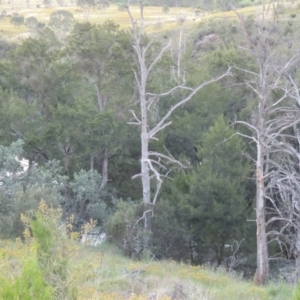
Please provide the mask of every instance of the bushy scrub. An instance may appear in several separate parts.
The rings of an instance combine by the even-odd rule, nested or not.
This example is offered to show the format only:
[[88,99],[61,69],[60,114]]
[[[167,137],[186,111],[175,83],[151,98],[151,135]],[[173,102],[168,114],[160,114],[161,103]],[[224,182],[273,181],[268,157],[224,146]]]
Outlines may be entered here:
[[48,188],[40,186],[29,186],[24,190],[20,184],[19,186],[15,186],[13,190],[8,194],[3,191],[0,191],[0,237],[5,239],[9,238],[20,237],[24,229],[24,226],[20,219],[20,215],[25,213],[29,211],[35,211],[38,207],[41,198],[44,198],[47,205],[57,208],[59,206],[58,199],[58,193],[57,188],[53,187]]
[[71,282],[71,273],[68,268],[73,253],[77,248],[68,237],[68,233],[71,229],[69,225],[63,226],[60,224],[61,216],[60,210],[49,208],[44,200],[42,200],[37,211],[30,214],[20,215],[25,227],[24,234],[24,243],[20,243],[13,252],[9,250],[1,252],[4,263],[1,264],[0,288],[0,299],[28,299],[45,300],[49,299],[60,300],[73,300],[77,299],[77,289]]
[[20,215],[28,211],[32,211],[37,209],[42,197],[50,207],[58,207],[60,200],[60,193],[62,185],[66,179],[65,177],[60,175],[62,169],[59,165],[59,161],[49,161],[43,166],[36,167],[32,166],[26,172],[23,168],[21,162],[18,158],[22,157],[23,153],[23,141],[19,140],[8,146],[0,146],[0,234],[0,238],[6,238],[20,237],[24,229],[22,222],[20,220]]
[[177,215],[176,207],[169,202],[162,199],[155,205],[154,215],[152,221],[152,242],[151,251],[155,254],[157,258],[162,259],[172,259],[180,261],[188,261],[190,258],[190,248],[191,238],[188,229],[184,224],[180,223],[180,220]]
[[[61,227],[59,223],[61,218],[61,214],[59,210],[49,208],[46,203],[42,200],[39,207],[39,210],[35,213],[33,218],[29,219],[23,217],[25,224],[29,225],[33,235],[36,249],[37,259],[39,267],[43,274],[43,277],[48,286],[50,286],[53,290],[54,299],[71,299],[76,299],[77,292],[75,287],[72,286],[69,281],[68,270],[68,266],[70,257],[71,249],[68,245],[67,241],[68,239],[65,227]],[[27,233],[29,229],[27,226]]]
[[241,7],[245,7],[253,5],[253,2],[250,0],[251,1],[248,0],[244,0],[240,2]]
[[58,192],[55,187],[50,187],[48,188],[40,186],[30,186],[25,191],[21,190],[14,190],[14,205],[12,213],[12,222],[13,220],[12,227],[10,233],[10,237],[21,237],[24,230],[24,225],[20,218],[21,214],[25,214],[26,212],[33,211],[37,211],[41,199],[44,199],[47,205],[57,209],[59,205],[57,197]]
[[143,231],[141,227],[141,221],[140,216],[142,215],[140,211],[140,207],[139,203],[135,203],[131,201],[126,201],[120,200],[116,205],[116,210],[114,214],[110,217],[106,223],[105,228],[107,234],[111,237],[111,241],[124,251],[125,254],[130,257],[133,257],[137,255],[142,252],[142,239]]
[[112,198],[111,194],[100,188],[102,180],[101,175],[97,172],[92,170],[88,171],[81,170],[80,172],[74,174],[74,180],[69,183],[71,198],[68,204],[65,205],[65,211],[67,215],[74,215],[73,225],[75,229],[79,231],[82,226],[91,219],[96,220],[98,225],[102,225],[103,222],[107,219],[108,215],[107,205],[105,200],[108,200]]

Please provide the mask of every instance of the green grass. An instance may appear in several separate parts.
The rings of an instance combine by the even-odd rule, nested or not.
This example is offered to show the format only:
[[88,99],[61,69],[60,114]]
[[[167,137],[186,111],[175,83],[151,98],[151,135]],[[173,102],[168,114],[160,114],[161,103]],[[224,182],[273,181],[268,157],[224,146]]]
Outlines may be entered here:
[[[208,268],[191,266],[170,261],[158,261],[150,258],[139,261],[133,261],[123,256],[118,249],[107,244],[96,247],[78,245],[71,241],[69,247],[73,249],[70,259],[71,265],[69,269],[71,281],[78,287],[80,300],[87,299],[116,300],[126,299],[137,300],[145,300],[151,295],[157,295],[154,299],[171,300],[171,296],[176,293],[184,295],[186,300],[292,300],[293,287],[283,282],[274,282],[262,287],[255,286],[252,282],[246,281],[223,270],[213,271]],[[7,274],[11,278],[17,278],[21,272],[22,262],[31,256],[34,250],[31,246],[17,242],[8,242],[0,241],[0,271],[3,275]]]
[[92,299],[86,297],[86,290],[93,291],[96,298],[102,295],[101,299],[120,299],[121,296],[127,299],[132,295],[139,296],[141,300],[146,299],[150,294],[155,294],[161,297],[161,299],[166,299],[177,291],[185,295],[185,299],[194,300],[241,300],[291,300],[293,293],[293,287],[283,282],[270,283],[269,285],[262,287],[255,286],[253,283],[241,279],[240,277],[229,274],[223,270],[213,271],[208,268],[191,266],[170,261],[159,261],[149,258],[142,261],[134,261],[122,256],[118,250],[111,246],[105,244],[99,248],[85,247],[80,248],[80,258],[85,257],[74,263],[74,272],[81,273],[80,269],[89,265],[89,270],[94,274],[79,288],[82,299]]

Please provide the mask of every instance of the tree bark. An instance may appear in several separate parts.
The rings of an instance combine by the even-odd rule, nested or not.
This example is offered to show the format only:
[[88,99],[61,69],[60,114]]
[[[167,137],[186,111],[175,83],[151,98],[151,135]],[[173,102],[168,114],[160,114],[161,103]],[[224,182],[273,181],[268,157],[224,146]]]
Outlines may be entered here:
[[103,96],[101,94],[100,89],[97,83],[95,83],[95,87],[97,92],[97,99],[98,103],[99,111],[102,112],[105,110],[105,100]]
[[64,166],[64,171],[65,175],[69,176],[69,162],[70,158],[71,146],[66,146],[65,148],[64,146],[63,152],[64,152],[63,156]]
[[101,182],[100,190],[102,190],[107,185],[108,179],[108,164],[109,154],[108,147],[107,149],[105,146],[103,155],[102,170],[102,184]]
[[90,170],[93,171],[94,169],[94,155],[92,154],[90,154]]
[[[108,180],[108,167],[109,151],[107,147],[104,148],[104,149],[102,165],[102,182],[100,188],[100,189],[104,189],[107,184]],[[105,111],[106,105],[106,97],[101,94],[100,89],[100,88],[96,82],[95,85],[94,83],[97,93],[97,98],[99,110],[101,112]]]
[[260,144],[260,140],[258,140],[257,147],[256,177],[256,201],[257,235],[257,268],[255,276],[255,282],[258,284],[264,284],[268,277],[268,268],[269,270],[268,262],[268,258],[267,239],[266,235],[265,212],[264,185],[263,166],[263,162],[262,145]]
[[[139,89],[140,99],[141,121],[141,175],[142,179],[143,199],[144,213],[150,209],[152,212],[151,201],[151,182],[149,166],[148,159],[149,161],[149,143],[148,126],[148,122],[146,96],[146,91],[147,75],[145,61],[145,57],[141,56],[139,58],[141,71],[140,78],[140,85]],[[144,234],[143,243],[144,249],[148,249],[150,244],[149,243],[149,235],[151,231],[151,225],[150,221],[151,217],[145,214],[144,219]],[[141,52],[143,53],[143,48]]]
[[[143,196],[143,201],[144,205],[149,205],[151,201],[150,188],[150,179],[148,159],[149,159],[149,151],[148,146],[149,142],[148,133],[148,127],[147,108],[145,96],[145,83],[141,88],[140,100],[141,114],[141,174],[142,178]],[[143,82],[143,77],[142,80]]]

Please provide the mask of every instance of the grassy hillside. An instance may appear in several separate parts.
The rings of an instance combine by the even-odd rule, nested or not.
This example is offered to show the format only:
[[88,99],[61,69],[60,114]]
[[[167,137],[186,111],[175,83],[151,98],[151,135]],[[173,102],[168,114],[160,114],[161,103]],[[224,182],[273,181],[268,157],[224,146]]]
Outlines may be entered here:
[[97,295],[103,293],[112,295],[108,299],[120,299],[121,294],[126,300],[130,295],[132,299],[149,299],[150,295],[156,295],[153,299],[179,299],[212,300],[259,299],[292,299],[292,288],[282,283],[278,284],[272,284],[263,288],[255,286],[251,283],[243,281],[239,278],[235,276],[229,275],[224,271],[220,270],[216,272],[204,267],[195,267],[170,261],[157,261],[149,259],[142,262],[134,261],[127,259],[116,253],[115,254],[109,246],[106,250],[105,246],[99,249],[84,248],[86,255],[96,255],[97,251],[102,251],[102,259],[99,268],[99,277],[93,282],[88,282],[85,286],[95,290]]
[[[16,26],[10,23],[10,17],[13,13],[17,13],[25,18],[25,19],[32,16],[36,17],[39,21],[47,24],[50,14],[59,9],[64,9],[70,11],[74,16],[77,21],[81,22],[85,20],[84,15],[81,9],[69,3],[69,5],[64,7],[58,7],[56,6],[47,8],[34,4],[34,1],[30,1],[31,5],[29,9],[24,5],[26,1],[18,2],[16,0],[14,6],[6,4],[0,4],[0,15],[4,9],[8,16],[0,19],[0,35],[5,38],[26,38],[29,34],[29,30],[24,25]],[[145,21],[148,27],[147,30],[151,32],[155,32],[163,30],[173,29],[180,26],[178,22],[178,18],[184,16],[185,20],[186,20],[185,25],[192,26],[208,19],[213,18],[231,18],[236,16],[233,12],[217,12],[211,13],[200,11],[200,12],[193,8],[177,8],[171,7],[168,13],[163,13],[162,7],[146,7],[144,13]],[[112,5],[105,9],[98,9],[90,11],[88,20],[93,23],[101,23],[108,19],[114,20],[117,23],[123,28],[128,28],[130,25],[130,20],[126,11],[120,11],[116,5]],[[239,12],[248,14],[259,11],[262,8],[255,6],[240,9]],[[139,6],[135,6],[131,8],[132,13],[135,18],[139,17]]]
[[[201,19],[200,18],[196,18],[194,9],[188,8],[171,8],[168,14],[164,14],[161,7],[147,7],[145,10],[145,20],[149,26],[149,30],[159,30],[164,24],[171,28],[172,27],[177,26],[177,17],[183,14],[189,22],[195,22]],[[108,19],[114,20],[117,23],[123,28],[128,28],[130,25],[130,20],[126,11],[120,11],[117,6],[113,5],[103,10],[91,10],[88,20],[93,23],[101,23]],[[18,14],[24,16],[25,19],[31,16],[36,17],[41,22],[47,23],[49,19],[50,14],[57,10],[62,8],[57,7],[45,8],[38,8],[34,7],[29,9],[25,9],[20,7],[13,9],[10,7],[1,6],[0,11],[1,13],[1,8],[6,10],[8,15],[18,11]],[[10,18],[6,17],[5,19],[2,19],[0,24],[1,28],[1,35],[6,38],[22,34],[26,34],[29,30],[23,25],[17,27],[10,23]],[[70,11],[78,22],[84,21],[84,16],[82,11],[78,7],[72,6],[63,7],[63,9]],[[134,17],[138,17],[139,11],[139,7],[133,7],[132,12]]]
[[[171,7],[168,13],[164,13],[162,7],[150,7],[145,7],[144,13],[144,17],[148,32],[158,32],[172,30],[179,28],[178,19],[184,17],[185,21],[185,27],[194,27],[198,24],[201,27],[201,23],[213,18],[219,19],[236,18],[234,11],[220,12],[208,12],[200,11],[194,8],[179,8]],[[57,10],[62,9],[70,11],[74,16],[77,21],[81,22],[85,21],[83,11],[79,8],[70,3],[66,6],[62,7],[55,6],[47,8],[35,5],[33,0],[29,9],[24,6],[25,0],[20,2],[15,2],[14,6],[6,4],[0,4],[0,14],[5,10],[8,16],[0,18],[0,36],[6,39],[13,40],[27,38],[30,34],[29,29],[23,25],[17,26],[10,23],[10,17],[13,13],[17,13],[25,18],[33,16],[38,19],[39,22],[48,23],[50,14]],[[88,21],[98,24],[103,22],[108,19],[113,20],[120,25],[120,27],[125,29],[130,27],[130,20],[126,11],[120,11],[116,5],[112,5],[104,9],[94,9],[90,11]],[[262,6],[250,6],[237,10],[242,14],[257,14],[262,10]],[[295,3],[282,6],[282,9],[290,11],[291,9],[295,13],[299,12],[299,8]],[[134,5],[131,9],[134,18],[139,18],[139,7]],[[289,17],[289,13],[285,16]]]
[[[294,287],[279,281],[260,287],[249,281],[242,280],[242,275],[228,273],[223,269],[214,270],[204,266],[193,266],[172,261],[159,261],[152,254],[139,260],[134,260],[124,257],[120,251],[108,243],[104,243],[97,247],[88,246],[77,242],[78,232],[73,232],[72,217],[66,220],[66,224],[62,227],[61,220],[62,212],[53,208],[49,208],[44,200],[42,200],[37,212],[30,212],[25,215],[21,214],[21,221],[24,225],[23,240],[19,238],[14,241],[0,240],[0,299],[7,300],[25,299],[36,300],[134,300],[273,300],[293,300]],[[81,232],[90,232],[95,227],[95,221],[83,225]]]
[[[70,257],[70,283],[75,284],[79,292],[79,299],[119,300],[123,299],[140,300],[154,299],[167,300],[183,299],[196,300],[272,300],[292,300],[293,291],[292,287],[282,282],[270,284],[265,287],[258,287],[250,282],[244,281],[237,276],[231,275],[221,270],[215,272],[206,267],[197,267],[176,263],[172,261],[157,261],[154,257],[140,261],[134,261],[124,257],[112,246],[105,244],[99,247],[81,246],[70,242],[68,246]],[[10,278],[18,277],[23,262],[31,256],[34,251],[32,246],[17,242],[1,241],[0,246],[0,266],[2,275],[6,275]]]

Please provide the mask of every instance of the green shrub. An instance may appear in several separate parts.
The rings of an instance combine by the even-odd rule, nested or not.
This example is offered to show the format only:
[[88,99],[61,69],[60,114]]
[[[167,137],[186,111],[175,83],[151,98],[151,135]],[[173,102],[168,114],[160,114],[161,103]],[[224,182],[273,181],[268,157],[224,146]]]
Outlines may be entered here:
[[[68,240],[66,228],[60,226],[61,214],[59,210],[49,208],[44,200],[42,200],[39,207],[38,211],[34,214],[32,218],[23,218],[25,223],[30,226],[36,246],[38,264],[43,274],[45,281],[53,290],[54,299],[60,300],[63,299],[70,300],[77,299],[77,289],[70,284],[68,279],[68,268],[71,250],[68,247]],[[27,233],[29,228],[27,226]]]
[[253,5],[254,4],[250,1],[252,0],[244,0],[240,2],[240,6],[243,7],[245,7]]
[[131,201],[126,201],[120,200],[116,205],[116,210],[114,214],[108,219],[105,225],[105,230],[107,234],[111,237],[114,244],[124,251],[125,255],[130,257],[134,257],[139,254],[143,232],[141,226],[142,222],[138,222],[142,213],[139,211],[140,205],[139,203],[135,203]]
[[0,238],[7,239],[17,237],[21,237],[24,230],[24,225],[20,219],[20,215],[25,213],[29,211],[36,211],[43,196],[48,206],[57,207],[59,206],[57,196],[58,192],[56,188],[46,188],[38,186],[30,186],[24,192],[22,186],[14,187],[9,196],[3,191],[0,192]]
[[117,6],[119,11],[125,11],[126,9],[126,4],[124,3],[118,3]]
[[25,20],[23,16],[18,15],[18,13],[14,13],[12,17],[11,16],[11,20],[10,22],[16,26],[20,26],[24,24],[24,20]]
[[[63,226],[60,224],[61,220],[61,211],[53,208],[49,208],[44,200],[42,200],[37,211],[20,215],[25,228],[23,235],[26,243],[31,252],[30,258],[25,260],[24,264],[22,264],[23,259],[17,260],[8,259],[6,264],[2,265],[2,274],[6,274],[0,276],[0,299],[17,300],[22,299],[29,300],[33,299],[40,300],[73,300],[77,299],[77,288],[71,284],[70,278],[71,274],[68,269],[72,253],[75,248],[73,243],[69,240],[67,230],[69,225]],[[10,270],[11,264],[15,264],[17,267]]]
[[24,300],[52,300],[53,298],[52,289],[45,282],[43,275],[39,266],[36,260],[30,259],[24,263],[20,277],[13,279],[1,276],[0,279],[0,299],[13,300],[21,299]]

